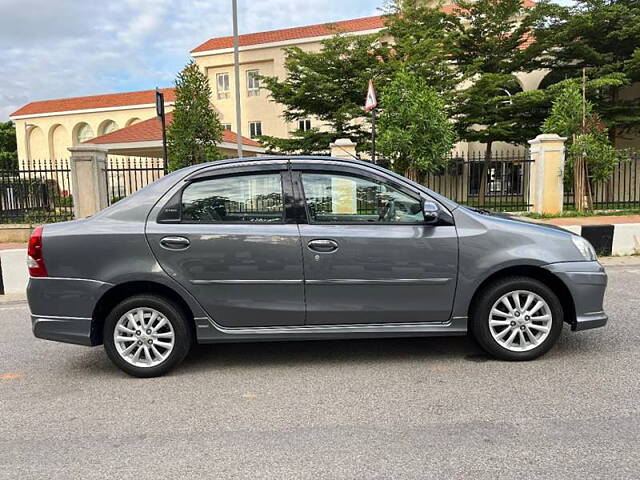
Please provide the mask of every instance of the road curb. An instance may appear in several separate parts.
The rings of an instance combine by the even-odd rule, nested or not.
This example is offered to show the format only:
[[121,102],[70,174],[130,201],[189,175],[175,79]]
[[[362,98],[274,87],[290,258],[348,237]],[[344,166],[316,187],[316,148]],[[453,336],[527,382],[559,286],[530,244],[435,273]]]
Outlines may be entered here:
[[588,240],[594,247],[599,256],[619,256],[640,255],[640,223],[623,223],[621,224],[583,225],[557,225],[560,227],[582,236]]

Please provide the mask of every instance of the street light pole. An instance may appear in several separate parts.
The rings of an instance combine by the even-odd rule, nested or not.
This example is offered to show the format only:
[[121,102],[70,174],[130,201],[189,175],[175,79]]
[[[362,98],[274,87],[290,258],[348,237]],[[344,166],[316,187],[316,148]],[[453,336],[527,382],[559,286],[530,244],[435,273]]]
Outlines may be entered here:
[[242,133],[242,121],[240,95],[240,79],[239,56],[238,16],[237,7],[237,0],[232,0],[233,32],[234,66],[235,88],[236,120],[237,149],[239,158],[243,158]]

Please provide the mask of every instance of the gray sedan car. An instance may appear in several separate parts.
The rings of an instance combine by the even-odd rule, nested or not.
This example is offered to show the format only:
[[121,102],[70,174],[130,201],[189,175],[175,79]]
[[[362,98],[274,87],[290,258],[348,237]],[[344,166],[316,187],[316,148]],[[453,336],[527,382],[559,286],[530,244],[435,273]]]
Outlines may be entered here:
[[205,343],[446,335],[465,335],[469,330],[488,353],[505,360],[531,360],[547,352],[558,339],[565,321],[574,331],[604,326],[608,320],[602,306],[607,279],[591,245],[583,238],[566,231],[469,209],[383,168],[365,162],[315,157],[270,158],[229,160],[189,167],[170,174],[90,218],[36,228],[30,241],[28,297],[35,337],[90,346],[104,344],[108,357],[120,368],[131,375],[147,377],[163,374],[183,360],[194,342]]

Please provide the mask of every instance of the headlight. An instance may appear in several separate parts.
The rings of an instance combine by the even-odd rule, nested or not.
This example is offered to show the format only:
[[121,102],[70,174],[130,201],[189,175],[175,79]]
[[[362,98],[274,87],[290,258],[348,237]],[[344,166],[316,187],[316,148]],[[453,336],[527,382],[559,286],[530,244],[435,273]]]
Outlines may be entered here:
[[576,235],[572,235],[571,239],[576,247],[587,261],[593,261],[597,260],[597,256],[595,250],[591,244],[587,240],[580,236]]

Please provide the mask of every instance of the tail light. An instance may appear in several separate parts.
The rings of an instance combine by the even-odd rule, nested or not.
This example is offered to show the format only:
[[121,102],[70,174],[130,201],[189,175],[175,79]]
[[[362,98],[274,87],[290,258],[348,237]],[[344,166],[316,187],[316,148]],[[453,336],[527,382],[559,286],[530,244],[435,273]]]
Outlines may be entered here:
[[44,261],[42,242],[42,238],[43,226],[38,226],[33,231],[29,240],[28,247],[28,253],[27,264],[29,271],[30,277],[47,277],[48,273]]

